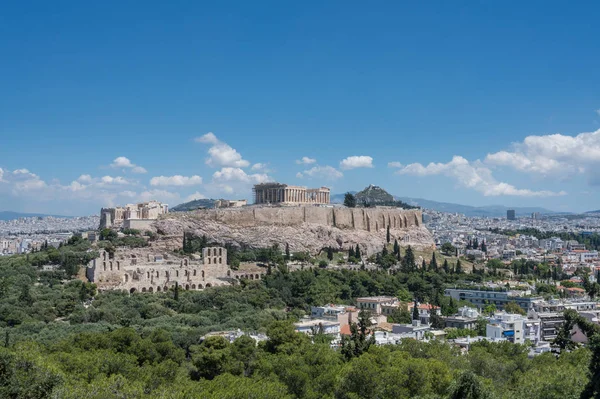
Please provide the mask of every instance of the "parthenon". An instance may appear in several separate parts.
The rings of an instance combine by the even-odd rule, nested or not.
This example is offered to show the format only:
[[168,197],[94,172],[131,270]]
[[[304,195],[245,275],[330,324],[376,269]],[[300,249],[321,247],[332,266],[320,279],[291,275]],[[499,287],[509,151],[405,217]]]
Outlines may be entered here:
[[311,204],[330,204],[330,189],[326,187],[314,188],[310,189],[302,186],[291,186],[286,184],[276,183],[262,183],[254,186],[253,191],[255,204],[274,204],[274,203],[286,205]]

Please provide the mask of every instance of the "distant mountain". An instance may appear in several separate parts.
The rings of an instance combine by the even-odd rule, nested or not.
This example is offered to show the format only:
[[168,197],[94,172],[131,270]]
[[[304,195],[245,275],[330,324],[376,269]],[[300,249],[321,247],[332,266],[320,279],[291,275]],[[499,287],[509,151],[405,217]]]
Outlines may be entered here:
[[467,216],[492,217],[506,217],[506,211],[510,209],[514,209],[517,217],[522,216],[529,216],[535,212],[547,215],[556,214],[558,213],[541,207],[509,207],[500,205],[480,206],[479,207],[450,203],[438,202],[419,198],[399,197],[395,198],[413,205],[417,205],[423,208],[430,209],[442,212],[455,213],[460,213]]
[[210,209],[215,207],[215,201],[217,200],[211,199],[199,199],[184,203],[183,203],[169,209],[170,212],[180,212],[191,211],[199,209]]
[[[508,207],[500,205],[482,206],[478,207],[451,203],[440,202],[417,198],[394,196],[394,200],[398,200],[414,206],[419,206],[426,209],[430,209],[442,212],[455,213],[459,213],[471,217],[475,216],[484,217],[506,217],[506,211],[509,209],[514,209],[517,216],[529,216],[534,212],[538,212],[545,215],[556,215],[560,213],[539,207]],[[335,194],[331,196],[331,203],[343,203],[345,194]],[[588,212],[591,213],[600,213],[600,210]],[[358,197],[359,193],[350,191]],[[376,193],[380,190],[369,190]],[[384,192],[386,190],[380,189]]]
[[584,212],[587,214],[599,214],[600,212],[600,210],[592,210],[594,211],[590,211]]
[[382,205],[389,204],[394,202],[394,197],[385,190],[378,186],[370,185],[359,192],[355,194],[357,204]]
[[50,216],[64,218],[70,218],[70,216],[49,215],[45,214],[31,213],[24,213],[9,211],[0,211],[0,220],[6,221],[8,220],[12,220],[24,217],[46,217]]

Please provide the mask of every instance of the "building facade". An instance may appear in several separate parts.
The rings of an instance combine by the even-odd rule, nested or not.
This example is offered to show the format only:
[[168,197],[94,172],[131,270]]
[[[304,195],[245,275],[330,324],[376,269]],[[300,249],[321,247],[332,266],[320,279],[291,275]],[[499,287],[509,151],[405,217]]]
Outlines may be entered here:
[[101,208],[100,223],[100,229],[109,228],[144,228],[148,223],[142,222],[156,220],[160,215],[168,213],[168,205],[155,201],[149,201],[147,202],[132,204],[128,204],[123,207],[105,208]]
[[204,288],[235,284],[239,279],[257,280],[262,278],[265,273],[262,269],[254,271],[232,271],[227,264],[227,249],[220,247],[209,247],[203,249],[203,255],[201,259],[179,258],[169,254],[148,254],[142,255],[125,251],[118,251],[111,255],[108,251],[100,251],[100,256],[89,263],[86,272],[88,280],[96,284],[99,290],[126,290],[131,293],[138,292],[165,292],[177,285],[183,290],[199,290]]
[[330,189],[326,187],[314,188],[308,188],[301,186],[294,186],[278,183],[264,183],[255,185],[253,189],[254,204],[278,204],[289,205],[312,204],[322,205],[330,203]]
[[542,300],[542,297],[516,296],[512,296],[509,292],[503,291],[491,291],[464,289],[445,289],[445,295],[451,297],[456,300],[465,300],[481,309],[490,304],[494,304],[498,310],[503,310],[505,305],[510,302],[514,302],[520,306],[523,310],[527,312],[534,309],[534,304],[538,301]]

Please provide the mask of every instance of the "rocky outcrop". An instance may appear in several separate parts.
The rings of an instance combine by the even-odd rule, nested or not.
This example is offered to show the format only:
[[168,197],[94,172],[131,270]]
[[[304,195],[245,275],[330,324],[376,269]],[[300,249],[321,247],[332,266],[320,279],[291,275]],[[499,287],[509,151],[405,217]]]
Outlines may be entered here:
[[403,245],[411,245],[417,247],[431,247],[434,241],[428,230],[421,225],[421,212],[417,210],[407,211],[394,208],[370,208],[292,207],[248,207],[241,209],[208,210],[164,215],[154,225],[155,230],[165,238],[160,245],[170,246],[167,237],[172,237],[173,246],[180,248],[183,232],[192,232],[197,235],[206,235],[209,241],[224,244],[228,243],[238,246],[246,246],[258,248],[278,244],[283,248],[287,243],[292,251],[308,251],[313,254],[328,246],[341,249],[345,249],[358,244],[369,254],[380,251],[386,240],[386,234],[388,225],[392,237],[397,239]]

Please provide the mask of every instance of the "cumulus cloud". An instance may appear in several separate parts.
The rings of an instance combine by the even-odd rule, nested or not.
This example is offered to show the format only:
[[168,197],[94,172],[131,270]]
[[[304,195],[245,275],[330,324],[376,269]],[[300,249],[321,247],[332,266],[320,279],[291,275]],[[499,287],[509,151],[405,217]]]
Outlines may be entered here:
[[140,174],[147,173],[146,169],[138,165],[132,163],[128,158],[123,156],[118,156],[120,157],[115,158],[110,165],[111,168],[120,169],[130,169],[134,173],[138,173]]
[[565,195],[565,191],[557,192],[543,190],[541,191],[535,191],[528,189],[519,189],[510,184],[503,182],[498,182],[493,176],[491,170],[479,161],[471,162],[460,156],[454,156],[450,162],[446,163],[431,163],[425,166],[419,163],[409,164],[395,173],[403,175],[425,176],[438,175],[442,175],[447,176],[456,180],[458,184],[464,187],[476,190],[486,196],[500,196],[547,197]]
[[528,136],[522,142],[513,144],[513,151],[502,151],[488,154],[484,161],[488,165],[509,167],[518,171],[554,178],[566,178],[578,173],[587,175],[591,183],[599,182],[600,172],[600,130],[589,133],[581,133],[575,136],[557,134],[538,136]]
[[92,183],[93,179],[92,179],[91,175],[87,174],[83,174],[82,176],[81,174],[77,180],[77,182],[82,183],[88,183],[86,184]]
[[173,176],[161,176],[153,177],[150,181],[150,186],[189,186],[198,185],[202,183],[202,179],[199,175],[194,175],[189,177],[180,175],[175,175]]
[[350,156],[340,162],[340,168],[343,170],[348,170],[358,168],[372,168],[373,166],[372,162],[373,158],[369,156]]
[[403,167],[402,163],[395,161],[391,162],[389,162],[388,165],[389,168],[401,168]]
[[183,199],[183,202],[188,202],[201,199],[206,199],[206,196],[198,192],[196,192],[194,193],[189,195]]
[[268,173],[270,172],[268,164],[262,163],[254,163],[256,164],[252,165],[251,170],[254,171]]
[[298,160],[296,160],[296,164],[304,164],[306,165],[316,163],[316,159],[305,156]]
[[123,177],[119,176],[115,177],[110,176],[106,175],[108,176],[103,176],[100,180],[100,184],[107,185],[126,185],[131,183],[128,180]]
[[262,174],[258,173],[254,174],[247,174],[244,170],[240,168],[229,167],[225,167],[213,173],[213,181],[223,182],[225,181],[230,182],[255,183],[255,184],[269,181],[272,179],[266,174]]
[[249,161],[243,159],[240,153],[226,143],[221,141],[211,132],[195,139],[196,142],[207,144],[212,144],[208,151],[208,157],[205,162],[208,165],[212,167],[233,167],[242,168],[247,167],[250,165]]
[[0,169],[0,182],[3,182],[3,179],[4,171],[1,167]]
[[302,172],[298,172],[296,175],[297,178],[302,178],[306,177],[315,178],[321,178],[329,180],[334,180],[343,177],[343,173],[331,166],[318,166],[318,165]]

